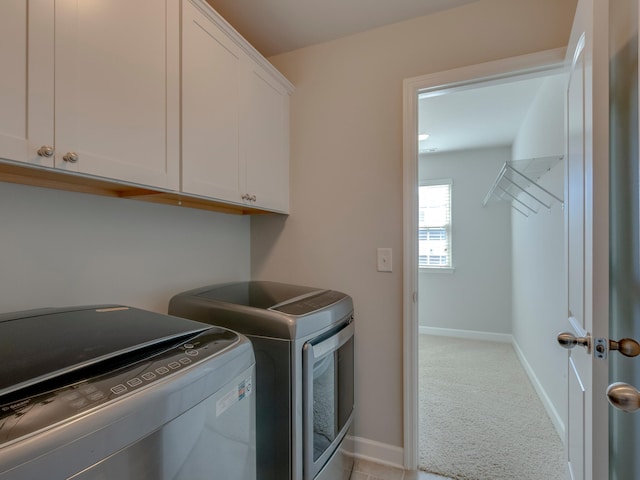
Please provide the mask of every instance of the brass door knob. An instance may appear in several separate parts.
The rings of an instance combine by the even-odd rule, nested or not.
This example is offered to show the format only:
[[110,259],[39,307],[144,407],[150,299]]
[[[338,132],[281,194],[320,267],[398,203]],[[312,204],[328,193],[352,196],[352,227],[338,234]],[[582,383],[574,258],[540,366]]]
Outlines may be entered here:
[[630,338],[624,338],[618,341],[609,340],[609,350],[616,350],[623,355],[629,357],[634,357],[640,355],[640,344],[636,341]]
[[563,332],[557,335],[557,340],[560,346],[567,349],[572,349],[577,345],[581,346],[585,348],[589,351],[591,346],[591,336],[581,337],[576,337],[572,334],[567,332]]
[[616,408],[628,412],[632,412],[638,410],[640,407],[640,393],[637,389],[630,385],[622,382],[616,382],[608,387],[607,392],[607,397],[610,404]]

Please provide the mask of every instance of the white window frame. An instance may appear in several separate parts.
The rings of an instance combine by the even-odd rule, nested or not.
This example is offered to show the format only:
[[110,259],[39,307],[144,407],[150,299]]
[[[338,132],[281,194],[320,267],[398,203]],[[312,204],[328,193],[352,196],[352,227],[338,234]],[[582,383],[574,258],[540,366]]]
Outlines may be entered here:
[[[449,188],[449,203],[448,222],[441,226],[435,226],[427,227],[423,226],[420,218],[421,214],[420,199],[420,194],[418,191],[418,257],[417,259],[419,270],[424,272],[451,273],[454,271],[452,242],[452,214],[453,192],[453,180],[449,178],[447,179],[439,179],[421,180],[418,187],[443,186],[447,185]],[[447,237],[446,262],[440,265],[436,264],[421,265],[420,258],[420,237],[421,231],[425,228],[433,230],[444,228]]]

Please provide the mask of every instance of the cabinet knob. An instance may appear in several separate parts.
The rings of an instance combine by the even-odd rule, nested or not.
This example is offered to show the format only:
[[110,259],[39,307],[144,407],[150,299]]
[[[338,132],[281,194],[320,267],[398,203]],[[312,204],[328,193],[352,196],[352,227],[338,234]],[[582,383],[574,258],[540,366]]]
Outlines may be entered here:
[[43,145],[37,150],[37,154],[38,156],[48,158],[53,156],[54,152],[54,151],[53,147],[47,145]]
[[77,153],[73,152],[68,152],[63,157],[64,162],[75,163],[78,161],[79,157]]
[[245,195],[244,193],[241,197],[243,200],[251,202],[255,202],[257,199],[256,195],[251,195],[247,193]]

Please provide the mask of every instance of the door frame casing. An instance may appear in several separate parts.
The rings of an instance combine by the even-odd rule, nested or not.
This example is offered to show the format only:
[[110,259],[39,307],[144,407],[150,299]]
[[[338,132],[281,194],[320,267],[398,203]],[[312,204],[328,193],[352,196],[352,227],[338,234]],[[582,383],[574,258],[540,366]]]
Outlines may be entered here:
[[536,76],[557,71],[565,65],[565,47],[551,50],[458,68],[446,71],[405,79],[403,83],[403,263],[403,385],[404,397],[403,402],[404,434],[404,468],[413,470],[417,468],[419,443],[418,414],[418,334],[419,328],[417,302],[418,289],[417,242],[418,218],[417,206],[418,166],[418,110],[417,99],[420,92],[448,93],[479,85],[496,84],[508,82],[516,77],[520,79],[530,76]]

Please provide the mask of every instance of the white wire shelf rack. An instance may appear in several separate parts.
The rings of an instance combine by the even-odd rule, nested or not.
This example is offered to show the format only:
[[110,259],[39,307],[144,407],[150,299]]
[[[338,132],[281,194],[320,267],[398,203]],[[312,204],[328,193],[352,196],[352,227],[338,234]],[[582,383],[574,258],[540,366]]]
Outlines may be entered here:
[[512,208],[527,217],[538,212],[542,206],[549,210],[556,201],[564,206],[562,199],[537,183],[541,176],[562,160],[563,156],[552,156],[531,159],[507,162],[503,166],[483,201],[483,207],[492,200],[505,201],[510,201]]

